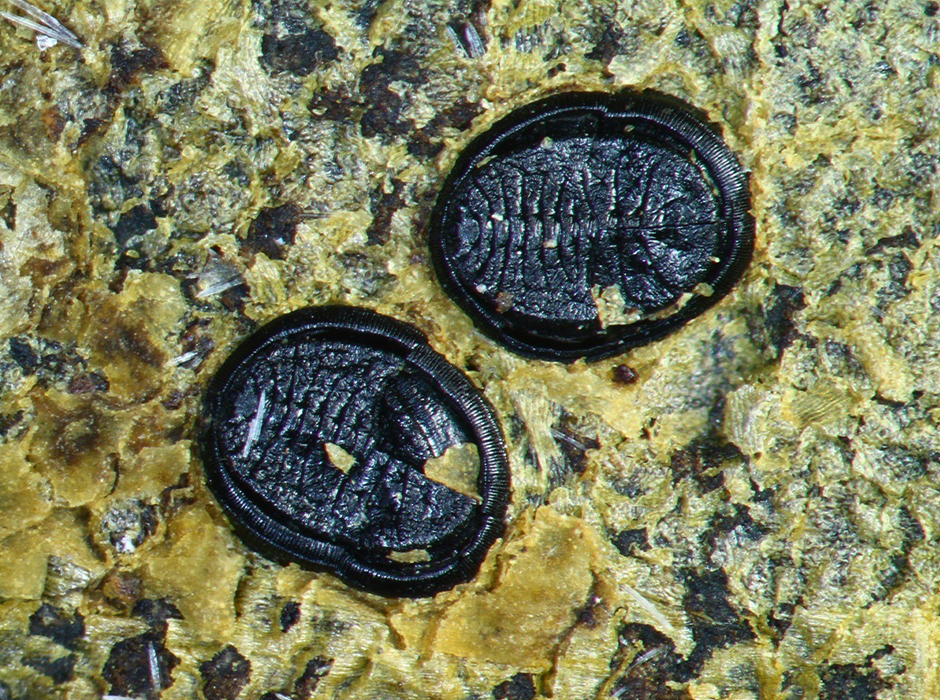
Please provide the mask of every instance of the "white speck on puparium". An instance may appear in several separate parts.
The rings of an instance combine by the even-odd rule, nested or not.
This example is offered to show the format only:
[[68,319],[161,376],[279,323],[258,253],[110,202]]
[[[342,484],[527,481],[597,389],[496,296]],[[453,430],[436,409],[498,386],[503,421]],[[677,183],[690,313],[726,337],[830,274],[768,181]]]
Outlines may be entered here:
[[267,406],[267,401],[266,390],[262,390],[258,402],[255,414],[249,426],[248,434],[241,455],[243,458],[247,456],[251,448],[257,440],[260,435],[262,425],[266,414]]

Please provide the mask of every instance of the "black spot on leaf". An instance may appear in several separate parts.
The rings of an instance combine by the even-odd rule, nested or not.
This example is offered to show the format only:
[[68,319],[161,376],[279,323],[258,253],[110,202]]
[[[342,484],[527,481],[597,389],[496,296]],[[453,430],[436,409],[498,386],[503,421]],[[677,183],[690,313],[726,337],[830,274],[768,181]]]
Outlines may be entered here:
[[552,426],[551,433],[563,456],[565,464],[565,470],[578,474],[583,473],[587,466],[587,451],[599,449],[601,444],[596,437],[585,434],[576,417],[568,412],[564,412]]
[[56,685],[64,683],[73,679],[75,663],[77,658],[75,654],[69,654],[60,658],[52,659],[46,656],[26,657],[21,660],[23,664],[50,678]]
[[320,28],[306,28],[299,33],[291,33],[281,36],[271,33],[265,34],[262,39],[262,63],[270,73],[285,71],[300,77],[306,76],[318,69],[323,64],[336,60],[340,52],[332,36]]
[[534,681],[532,674],[526,673],[518,673],[508,680],[496,686],[493,690],[493,696],[494,700],[533,700],[536,696]]
[[333,659],[328,659],[322,656],[318,656],[313,658],[306,664],[304,672],[295,682],[295,695],[301,700],[309,700],[313,695],[321,679],[327,676],[333,664]]
[[402,97],[390,88],[392,82],[402,82],[414,85],[419,84],[423,75],[420,64],[415,56],[407,51],[377,47],[372,54],[380,60],[365,67],[360,76],[359,86],[366,109],[360,121],[360,128],[362,135],[368,138],[378,135],[402,135],[410,132],[413,127],[412,122],[401,120],[400,113],[404,104]]
[[685,478],[691,478],[698,484],[704,494],[720,487],[724,482],[723,469],[727,462],[745,459],[737,447],[726,441],[716,433],[709,433],[695,439],[685,447],[674,452],[671,458],[674,484]]
[[647,531],[644,527],[637,529],[632,529],[621,531],[611,540],[619,552],[625,556],[632,556],[641,551],[646,551],[650,549]]
[[283,259],[289,246],[293,244],[301,214],[300,208],[295,203],[288,203],[280,206],[262,209],[250,225],[242,247],[251,252],[261,252],[271,259]]
[[199,668],[203,683],[203,694],[207,700],[235,700],[250,680],[251,672],[251,662],[240,654],[234,646],[228,645],[218,653],[209,661],[203,662]]
[[705,534],[709,544],[709,550],[713,552],[718,541],[722,536],[734,533],[741,538],[752,541],[758,541],[770,532],[770,528],[763,524],[756,522],[751,515],[749,509],[746,505],[738,503],[730,505],[733,512],[717,514],[713,517]]
[[623,669],[621,677],[616,680],[611,690],[610,697],[634,700],[687,700],[690,696],[686,690],[675,688],[669,684],[676,680],[678,665],[681,659],[676,653],[672,640],[648,625],[630,623],[622,626],[619,633],[619,647],[611,664]]
[[110,694],[134,697],[154,698],[159,696],[160,691],[170,687],[173,683],[172,671],[179,663],[179,658],[165,648],[162,634],[148,632],[138,636],[120,641],[113,646],[101,673],[103,679],[110,683]]
[[172,603],[165,599],[141,599],[135,603],[133,610],[133,615],[142,618],[152,627],[157,627],[165,624],[167,620],[171,619],[182,620],[183,616],[177,607]]
[[111,60],[111,73],[109,77],[109,88],[116,92],[121,92],[133,83],[141,72],[151,72],[168,67],[167,59],[158,48],[146,47],[131,49],[123,44],[112,45]]
[[370,203],[373,219],[367,231],[367,240],[370,245],[382,245],[390,239],[392,216],[405,203],[402,194],[405,184],[396,178],[391,179],[392,191],[387,193],[382,186],[374,190],[370,196]]
[[9,341],[10,354],[13,359],[22,369],[25,375],[30,375],[34,374],[39,363],[39,358],[28,341],[13,336]]
[[44,602],[29,618],[29,634],[47,637],[56,643],[70,649],[75,649],[77,642],[85,635],[84,617],[78,611],[72,617],[62,610]]
[[782,602],[773,610],[768,615],[768,623],[773,632],[773,640],[776,647],[780,642],[786,634],[793,620],[793,616],[796,608],[795,604],[787,602]]
[[115,240],[121,248],[125,248],[132,237],[142,235],[157,228],[156,218],[148,206],[144,204],[140,204],[122,214],[113,231]]
[[301,613],[301,608],[300,604],[294,601],[289,601],[283,606],[280,617],[280,624],[282,631],[286,633],[299,621]]
[[619,364],[614,367],[612,371],[612,376],[615,383],[625,385],[635,384],[638,378],[638,375],[636,371],[628,365],[624,364]]
[[873,665],[874,655],[864,664],[842,664],[826,665],[819,674],[821,687],[819,693],[819,700],[878,700],[878,692],[891,686]]
[[683,572],[686,589],[684,607],[689,617],[696,646],[689,655],[679,666],[676,680],[686,681],[694,677],[716,649],[725,648],[739,642],[755,639],[754,632],[745,621],[741,619],[728,600],[727,576],[720,568],[699,573],[692,571]]
[[804,295],[801,288],[776,284],[771,292],[771,301],[766,307],[764,323],[778,358],[797,336],[793,316],[805,307]]

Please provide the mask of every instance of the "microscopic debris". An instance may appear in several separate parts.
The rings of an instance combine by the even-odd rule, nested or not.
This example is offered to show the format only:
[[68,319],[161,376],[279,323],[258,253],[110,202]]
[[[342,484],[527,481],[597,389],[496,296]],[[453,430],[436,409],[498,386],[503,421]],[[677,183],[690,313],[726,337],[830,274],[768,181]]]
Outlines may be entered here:
[[429,234],[433,264],[442,286],[486,334],[520,355],[559,361],[598,360],[665,336],[718,302],[740,278],[751,257],[754,236],[747,176],[715,130],[689,107],[672,98],[650,94],[565,93],[520,108],[475,139],[460,156],[437,199]]
[[[269,323],[247,339],[223,365],[211,383],[205,405],[207,424],[203,434],[203,452],[208,483],[246,543],[278,557],[328,568],[349,583],[387,595],[426,596],[472,578],[501,528],[508,495],[509,474],[502,434],[491,409],[470,381],[431,349],[417,329],[374,312],[346,307],[319,307],[300,310]],[[476,478],[467,486],[465,445],[474,448]]]

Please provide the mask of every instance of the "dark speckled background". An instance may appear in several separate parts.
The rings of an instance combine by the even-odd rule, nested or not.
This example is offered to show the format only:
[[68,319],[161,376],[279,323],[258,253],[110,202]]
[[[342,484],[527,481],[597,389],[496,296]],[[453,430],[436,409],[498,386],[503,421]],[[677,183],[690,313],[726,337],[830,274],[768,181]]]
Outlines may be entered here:
[[[940,7],[933,1],[565,3],[559,0],[479,3],[189,0],[82,0],[42,5],[81,36],[85,49],[37,48],[28,29],[0,27],[0,699],[134,697],[280,700],[314,698],[694,698],[869,699],[940,697],[938,670],[940,306]],[[475,580],[427,600],[384,599],[350,589],[329,575],[276,565],[243,548],[207,491],[192,443],[206,382],[234,345],[258,324],[297,307],[330,302],[363,305],[414,324],[486,393],[504,424],[514,476],[507,528]],[[516,358],[485,341],[439,289],[429,269],[425,228],[436,192],[460,148],[513,108],[558,90],[629,87],[673,94],[707,112],[750,173],[758,242],[753,265],[738,288],[714,309],[664,341],[594,365],[559,366]]]

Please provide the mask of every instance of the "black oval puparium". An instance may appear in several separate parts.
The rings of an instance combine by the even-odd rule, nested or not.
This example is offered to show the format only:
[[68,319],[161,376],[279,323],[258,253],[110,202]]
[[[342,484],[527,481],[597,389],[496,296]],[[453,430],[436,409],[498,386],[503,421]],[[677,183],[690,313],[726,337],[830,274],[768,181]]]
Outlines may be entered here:
[[355,586],[386,595],[427,596],[474,577],[490,545],[501,534],[510,485],[503,435],[489,405],[467,378],[430,347],[425,337],[411,326],[368,310],[345,307],[311,307],[283,316],[255,332],[228,358],[211,382],[206,399],[207,424],[202,434],[207,482],[245,542],[279,558],[325,567]]
[[440,284],[485,333],[517,354],[556,361],[599,360],[664,337],[718,302],[742,276],[752,255],[754,233],[747,176],[714,127],[695,110],[674,98],[648,93],[563,93],[514,111],[474,140],[459,157],[437,199],[429,232],[432,259]]

